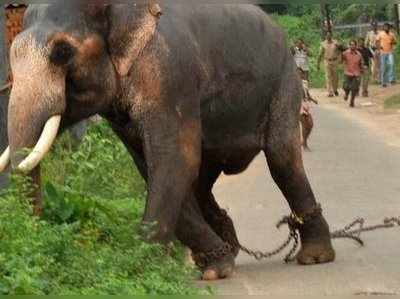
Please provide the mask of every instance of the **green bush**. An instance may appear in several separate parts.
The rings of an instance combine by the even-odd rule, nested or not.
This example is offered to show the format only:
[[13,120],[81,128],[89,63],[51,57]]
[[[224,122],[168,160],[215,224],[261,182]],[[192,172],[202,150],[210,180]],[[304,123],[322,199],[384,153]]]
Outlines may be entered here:
[[206,293],[192,286],[192,281],[197,274],[195,270],[186,266],[183,261],[183,249],[177,245],[167,249],[158,245],[151,245],[143,241],[138,232],[144,207],[145,187],[125,149],[105,124],[98,124],[91,127],[79,150],[73,152],[70,138],[66,135],[58,142],[53,152],[44,163],[44,212],[41,218],[32,216],[32,209],[29,198],[31,188],[25,178],[13,177],[11,186],[0,194],[0,294],[191,294]]
[[296,40],[300,38],[304,40],[306,44],[309,48],[310,54],[310,78],[311,86],[316,88],[320,88],[324,86],[325,82],[325,78],[322,63],[321,66],[321,70],[317,72],[317,60],[319,52],[321,40],[321,35],[320,31],[317,26],[318,22],[316,21],[316,17],[311,14],[300,17],[285,15],[273,15],[273,18],[280,26],[286,33],[288,40],[288,44],[289,46],[293,45]]

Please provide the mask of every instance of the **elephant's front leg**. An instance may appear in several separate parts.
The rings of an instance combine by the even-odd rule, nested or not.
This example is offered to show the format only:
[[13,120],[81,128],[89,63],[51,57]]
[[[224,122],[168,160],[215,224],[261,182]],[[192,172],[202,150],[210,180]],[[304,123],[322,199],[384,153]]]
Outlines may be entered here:
[[155,229],[150,234],[150,239],[154,241],[167,242],[173,238],[177,221],[180,214],[181,206],[184,199],[187,198],[194,182],[198,175],[201,158],[201,138],[200,119],[195,119],[185,120],[169,111],[157,113],[155,117],[146,121],[144,125],[144,152],[147,164],[148,184],[148,196],[143,220],[144,224],[148,224],[155,225]]

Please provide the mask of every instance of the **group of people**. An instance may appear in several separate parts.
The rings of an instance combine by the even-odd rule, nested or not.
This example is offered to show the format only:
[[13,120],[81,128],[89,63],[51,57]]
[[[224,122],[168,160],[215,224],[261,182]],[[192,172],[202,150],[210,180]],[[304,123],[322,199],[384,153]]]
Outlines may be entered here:
[[366,38],[352,39],[347,48],[333,39],[332,34],[328,31],[325,41],[322,42],[318,59],[318,70],[322,60],[324,61],[328,94],[329,97],[338,96],[338,66],[341,61],[344,67],[344,80],[343,85],[345,102],[350,99],[350,107],[354,107],[355,99],[359,92],[361,86],[363,97],[368,97],[368,88],[370,77],[370,68],[374,80],[383,87],[387,87],[390,84],[395,84],[396,80],[394,62],[394,49],[397,42],[396,36],[392,29],[391,25],[387,23],[383,25],[383,30],[379,30],[377,22],[371,22],[372,30],[368,32]]
[[[338,67],[341,62],[344,68],[344,78],[343,82],[344,100],[349,102],[349,107],[354,107],[356,98],[360,92],[360,86],[363,98],[369,96],[368,89],[371,73],[375,81],[385,88],[390,84],[395,84],[396,80],[394,62],[394,48],[397,42],[396,37],[391,25],[387,23],[383,25],[383,30],[378,30],[378,22],[371,22],[371,31],[368,32],[365,39],[361,37],[350,41],[348,47],[344,46],[334,39],[331,32],[327,32],[325,39],[321,44],[317,64],[317,68],[319,71],[322,60],[324,62],[326,81],[326,85],[329,97],[339,96],[339,84]],[[303,147],[308,150],[307,139],[311,132],[313,125],[313,121],[310,111],[309,102],[318,103],[311,96],[309,90],[309,74],[310,70],[309,59],[310,54],[308,48],[302,39],[298,39],[295,44],[291,49],[298,71],[303,83],[303,100],[300,113],[301,117]]]
[[[394,48],[397,42],[395,33],[391,30],[391,25],[387,23],[383,25],[383,30],[378,30],[378,22],[372,22],[372,27],[365,38],[352,39],[347,47],[334,40],[331,32],[326,32],[326,38],[321,44],[317,65],[319,71],[322,60],[324,64],[326,79],[326,85],[329,97],[339,96],[339,84],[338,67],[340,63],[343,63],[344,69],[344,80],[343,84],[344,98],[346,101],[350,99],[350,107],[354,107],[354,101],[361,87],[363,97],[368,97],[368,89],[371,73],[375,81],[385,88],[390,84],[395,84],[396,80],[394,58]],[[303,40],[299,39],[292,48],[292,52],[300,74],[304,82],[308,82],[310,69],[308,61],[309,53],[308,49]]]

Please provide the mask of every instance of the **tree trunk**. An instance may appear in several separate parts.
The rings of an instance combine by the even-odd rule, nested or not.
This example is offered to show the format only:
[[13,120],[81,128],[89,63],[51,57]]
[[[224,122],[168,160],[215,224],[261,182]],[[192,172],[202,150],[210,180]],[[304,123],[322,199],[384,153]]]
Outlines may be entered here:
[[325,19],[326,21],[325,13],[325,9],[324,4],[320,4],[320,8],[321,22],[321,39],[324,40],[325,38]]
[[332,23],[331,19],[330,8],[328,4],[325,5],[325,10],[327,25],[327,30],[328,32],[332,32]]
[[399,12],[400,5],[399,4],[395,4],[394,7],[394,15],[395,21],[394,19],[395,28],[398,35],[400,31],[400,27]]
[[[5,33],[5,11],[2,4],[0,7],[0,87],[6,84],[8,75],[8,52],[5,40],[6,40]],[[0,155],[8,145],[7,130],[7,120],[8,100],[8,96],[5,94],[0,94]],[[3,173],[0,173],[0,189],[6,185],[7,181],[7,174]]]

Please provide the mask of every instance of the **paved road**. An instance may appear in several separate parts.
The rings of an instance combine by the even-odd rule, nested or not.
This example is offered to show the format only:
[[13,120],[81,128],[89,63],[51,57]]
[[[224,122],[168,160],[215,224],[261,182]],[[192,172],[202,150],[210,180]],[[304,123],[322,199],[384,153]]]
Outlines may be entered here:
[[[385,215],[400,216],[400,149],[372,131],[370,132],[348,113],[343,113],[328,103],[313,109],[316,126],[310,141],[313,152],[304,154],[305,165],[317,199],[322,205],[332,229],[340,228],[358,216],[366,217],[370,223],[381,222]],[[335,240],[334,244],[337,254],[336,263],[306,267],[295,264],[285,265],[280,258],[262,262],[257,262],[242,254],[238,257],[236,274],[231,279],[209,284],[217,288],[221,294],[311,295],[373,293],[400,294],[400,228],[370,233],[364,236],[366,247],[362,248],[349,240]],[[245,244],[254,248],[271,249],[275,247],[286,237],[286,228],[282,232],[275,230],[275,224],[281,216],[288,213],[286,202],[271,178],[263,156],[259,156],[242,176],[222,177],[215,188],[215,193],[222,206],[228,209],[235,222],[240,240]]]

